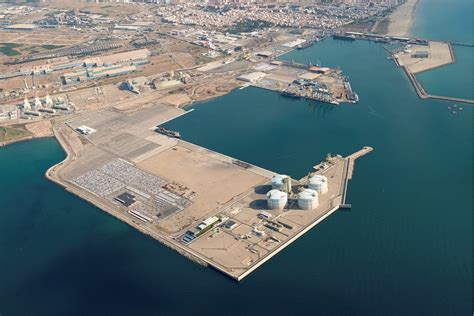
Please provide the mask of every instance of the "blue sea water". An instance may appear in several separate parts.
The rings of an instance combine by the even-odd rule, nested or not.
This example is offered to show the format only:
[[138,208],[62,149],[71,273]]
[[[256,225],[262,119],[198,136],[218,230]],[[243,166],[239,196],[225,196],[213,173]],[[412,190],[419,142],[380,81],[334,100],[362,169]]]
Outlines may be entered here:
[[300,177],[329,152],[348,154],[365,145],[373,146],[376,151],[357,161],[354,178],[349,185],[348,200],[354,206],[350,212],[337,212],[264,265],[240,284],[213,270],[200,267],[45,179],[45,170],[65,157],[55,139],[41,139],[14,144],[0,149],[0,190],[2,197],[0,212],[0,315],[187,315],[204,314],[235,315],[263,314],[288,315],[472,315],[472,202],[473,108],[468,106],[456,116],[448,108],[452,103],[419,99],[405,75],[389,61],[380,45],[366,42],[345,42],[326,40],[311,48],[291,53],[283,58],[301,62],[318,61],[332,67],[340,66],[350,79],[361,100],[357,105],[330,106],[312,102],[284,98],[275,93],[254,88],[233,91],[228,95],[194,106],[194,111],[168,123],[168,127],[180,130],[185,139],[272,170]]
[[[474,1],[466,0],[420,0],[416,12],[416,18],[411,33],[414,37],[421,37],[436,40],[474,44]],[[422,73],[418,74],[417,78],[420,82],[430,94],[451,96],[472,99],[474,99],[474,87],[473,83],[474,69],[474,47],[453,46],[456,60],[456,63]]]

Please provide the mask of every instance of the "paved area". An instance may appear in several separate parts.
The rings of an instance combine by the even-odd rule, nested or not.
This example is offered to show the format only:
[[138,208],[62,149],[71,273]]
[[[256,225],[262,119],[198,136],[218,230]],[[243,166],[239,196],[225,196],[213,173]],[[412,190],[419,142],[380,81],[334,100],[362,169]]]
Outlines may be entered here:
[[[405,66],[410,72],[415,74],[445,65],[454,62],[451,53],[450,49],[449,44],[442,42],[435,42],[431,41],[428,46],[416,45],[412,45],[409,49],[410,52],[406,53],[401,52],[395,55],[398,59],[401,64]],[[411,56],[418,51],[427,51],[429,56],[426,58],[416,58]]]

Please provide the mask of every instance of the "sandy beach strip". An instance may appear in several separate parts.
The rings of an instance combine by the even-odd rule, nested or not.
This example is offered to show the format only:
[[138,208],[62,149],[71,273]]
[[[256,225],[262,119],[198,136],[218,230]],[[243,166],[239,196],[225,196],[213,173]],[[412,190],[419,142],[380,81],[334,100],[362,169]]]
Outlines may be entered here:
[[404,4],[400,5],[393,13],[389,15],[388,19],[389,19],[387,34],[395,36],[399,36],[408,37],[410,32],[411,26],[413,25],[415,18],[415,11],[419,0],[407,0]]

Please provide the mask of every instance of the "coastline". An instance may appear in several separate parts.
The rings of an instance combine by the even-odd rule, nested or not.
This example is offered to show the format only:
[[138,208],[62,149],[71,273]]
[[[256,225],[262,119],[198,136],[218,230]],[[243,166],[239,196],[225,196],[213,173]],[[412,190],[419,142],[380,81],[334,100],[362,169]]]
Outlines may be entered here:
[[389,21],[388,26],[387,33],[391,35],[408,37],[415,20],[415,16],[416,8],[420,0],[407,0],[404,4],[400,5],[393,13],[389,15],[388,20]]
[[384,18],[376,22],[371,31],[375,33],[394,36],[409,37],[411,29],[414,23],[415,19],[416,8],[420,0],[406,0],[406,2],[398,6],[394,11]]

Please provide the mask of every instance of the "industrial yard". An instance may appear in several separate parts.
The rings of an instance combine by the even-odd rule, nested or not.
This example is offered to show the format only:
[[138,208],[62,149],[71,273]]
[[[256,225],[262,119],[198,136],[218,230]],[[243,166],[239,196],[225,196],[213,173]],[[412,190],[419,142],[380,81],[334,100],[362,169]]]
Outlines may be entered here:
[[[67,154],[66,160],[48,170],[47,176],[68,190],[195,261],[215,268],[236,280],[242,279],[315,225],[341,207],[346,208],[345,197],[347,182],[352,177],[353,161],[350,157],[331,156],[308,172],[308,177],[296,180],[181,140],[179,131],[168,131],[159,125],[186,113],[182,108],[195,101],[201,101],[225,94],[238,87],[254,86],[275,91],[289,98],[304,98],[329,104],[356,103],[359,98],[340,69],[281,61],[279,57],[295,49],[305,49],[325,36],[325,32],[313,29],[289,29],[285,26],[243,31],[209,29],[198,24],[189,25],[181,20],[179,12],[163,10],[140,5],[133,13],[127,5],[80,4],[73,10],[53,10],[44,5],[35,13],[28,7],[0,7],[4,21],[0,26],[0,34],[5,38],[0,57],[0,118],[2,122],[3,142],[54,134]],[[347,23],[338,19],[321,21],[325,25]],[[366,12],[372,15],[382,11],[382,7]],[[359,154],[370,152],[371,148],[364,148]],[[239,29],[240,23],[228,26]]]
[[[241,280],[316,224],[345,204],[345,191],[353,169],[353,162],[350,157],[330,156],[311,170],[309,176],[298,181],[189,143],[182,140],[155,132],[155,127],[175,117],[187,114],[182,110],[163,104],[157,104],[135,111],[110,108],[90,113],[78,113],[59,121],[54,127],[55,134],[68,155],[65,161],[48,170],[47,176],[69,190],[195,261],[211,266],[237,280]],[[365,148],[358,155],[365,155],[372,148]]]
[[300,64],[278,61],[273,61],[269,63],[262,63],[252,68],[257,71],[236,78],[256,87],[275,91],[280,93],[284,96],[292,98],[304,98],[330,104],[337,105],[343,102],[352,103],[358,102],[358,96],[352,89],[350,84],[347,78],[343,76],[340,70],[323,67]]
[[[336,105],[343,102],[357,103],[358,97],[341,70],[314,65],[304,65],[280,61],[278,57],[296,49],[303,49],[324,38],[324,32],[311,29],[263,28],[247,32],[229,32],[183,23],[170,22],[170,15],[175,14],[156,8],[155,15],[149,13],[150,6],[140,5],[132,12],[128,5],[77,4],[73,10],[58,9],[53,11],[48,4],[35,9],[28,6],[13,6],[1,5],[0,34],[2,38],[0,57],[0,124],[5,125],[22,125],[53,121],[75,113],[113,108],[132,111],[148,106],[163,104],[181,108],[194,102],[203,101],[226,94],[236,88],[250,85],[275,91],[289,97],[304,98]],[[50,128],[47,132],[33,132],[33,138],[51,134]],[[10,133],[11,137],[26,138],[25,133]],[[61,9],[65,4],[55,3]]]
[[415,74],[449,64],[455,61],[454,55],[449,43],[438,42],[430,41],[428,45],[407,45],[393,56],[395,58],[400,66],[406,67],[409,72]]

